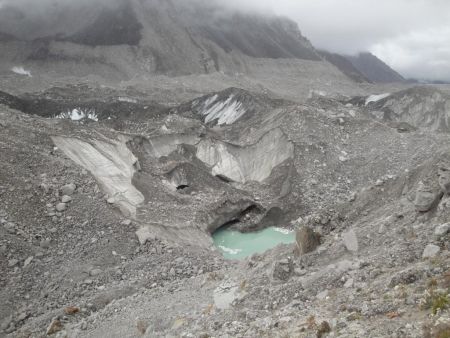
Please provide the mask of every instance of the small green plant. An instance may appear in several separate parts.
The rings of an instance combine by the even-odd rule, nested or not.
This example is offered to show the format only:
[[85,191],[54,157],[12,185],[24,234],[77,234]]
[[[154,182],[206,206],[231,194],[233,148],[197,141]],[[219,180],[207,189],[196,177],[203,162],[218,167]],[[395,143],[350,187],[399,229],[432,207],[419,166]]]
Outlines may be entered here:
[[432,297],[431,303],[431,307],[433,315],[436,315],[438,311],[441,311],[447,308],[449,304],[449,300],[447,295],[443,294],[434,294]]

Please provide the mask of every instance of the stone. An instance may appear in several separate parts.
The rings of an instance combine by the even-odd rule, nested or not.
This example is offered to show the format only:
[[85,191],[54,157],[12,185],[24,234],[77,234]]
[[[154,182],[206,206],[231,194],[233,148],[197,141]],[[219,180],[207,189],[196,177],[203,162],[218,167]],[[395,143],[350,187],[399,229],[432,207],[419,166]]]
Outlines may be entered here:
[[74,193],[77,187],[76,186],[74,183],[71,183],[64,186],[60,189],[62,195],[72,196]]
[[15,223],[11,222],[7,222],[4,226],[4,227],[7,231],[7,232],[11,234],[15,234],[16,230],[16,226]]
[[439,198],[439,194],[435,192],[432,188],[427,186],[422,183],[418,186],[416,193],[414,204],[415,207],[418,212],[426,212],[430,210],[435,204],[438,200]]
[[63,330],[63,326],[60,320],[58,319],[53,319],[52,321],[47,328],[46,333],[47,335],[51,335]]
[[432,244],[428,244],[425,248],[422,255],[422,258],[432,258],[436,256],[440,251],[440,247],[436,245]]
[[359,248],[358,240],[356,234],[354,230],[350,230],[348,231],[343,233],[342,235],[342,239],[345,246],[347,250],[353,252],[357,252]]
[[298,253],[302,255],[314,251],[320,244],[320,234],[316,233],[311,228],[306,226],[303,226],[296,230],[296,241]]
[[152,240],[156,238],[154,234],[151,231],[149,226],[143,226],[145,227],[141,227],[137,232],[136,230],[136,235],[138,238],[140,245],[144,245],[147,241]]
[[354,280],[351,278],[347,280],[344,285],[345,288],[352,288],[354,284]]
[[10,259],[8,262],[8,266],[11,267],[12,267],[16,266],[19,262],[19,260],[15,259]]
[[318,300],[325,300],[328,296],[329,293],[328,290],[325,290],[317,294],[317,296],[316,296]]
[[112,198],[108,198],[107,201],[108,204],[114,204],[116,201],[114,197],[110,197]]
[[31,256],[27,258],[24,263],[24,267],[26,267],[31,264],[31,263],[34,258],[35,257]]
[[64,313],[67,315],[73,315],[79,312],[80,312],[80,308],[73,306],[67,306],[69,307],[64,308]]
[[39,244],[41,248],[49,248],[51,243],[51,241],[48,237],[47,239],[44,239],[40,241],[40,244]]
[[132,221],[128,219],[127,219],[123,221],[122,222],[121,224],[126,226],[130,226],[132,223]]
[[444,193],[448,195],[450,194],[450,168],[449,168],[445,166],[441,166],[438,171],[438,181],[441,188]]
[[147,322],[143,320],[137,320],[136,325],[138,332],[142,335],[144,335],[146,332],[149,326],[148,322]]
[[67,331],[63,330],[59,332],[58,332],[55,337],[56,338],[69,338],[68,335]]
[[5,330],[9,327],[12,322],[13,324],[13,318],[11,314],[10,316],[6,317],[2,322],[0,328],[1,330]]
[[326,321],[324,321],[318,326],[317,331],[316,337],[319,338],[325,337],[327,334],[331,332],[331,328],[330,324]]
[[100,269],[92,269],[89,273],[90,276],[96,276],[100,275],[103,271]]
[[439,238],[443,236],[444,236],[450,232],[450,223],[444,223],[446,224],[442,224],[436,227],[434,232],[435,236]]
[[66,203],[58,203],[56,206],[56,210],[59,212],[61,212],[65,211],[67,207]]
[[70,196],[66,195],[64,195],[63,197],[62,195],[61,202],[64,203],[68,203],[73,200],[72,199]]
[[379,186],[378,187],[383,185],[384,183],[384,181],[380,179],[378,179],[375,184],[375,186]]
[[294,271],[294,265],[292,260],[289,256],[288,258],[279,260],[274,263],[273,268],[272,275],[274,279],[276,279],[284,281],[288,280],[290,278]]

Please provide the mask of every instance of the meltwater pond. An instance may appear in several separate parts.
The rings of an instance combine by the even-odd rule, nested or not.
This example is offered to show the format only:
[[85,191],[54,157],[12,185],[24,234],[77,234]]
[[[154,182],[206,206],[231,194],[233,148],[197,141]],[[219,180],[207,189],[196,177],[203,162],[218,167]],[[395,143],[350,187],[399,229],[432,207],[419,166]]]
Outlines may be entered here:
[[288,244],[295,242],[295,232],[280,228],[274,227],[270,227],[258,232],[243,233],[229,228],[221,228],[213,234],[214,245],[221,251],[224,257],[228,259],[242,259],[256,253],[262,253],[282,243]]

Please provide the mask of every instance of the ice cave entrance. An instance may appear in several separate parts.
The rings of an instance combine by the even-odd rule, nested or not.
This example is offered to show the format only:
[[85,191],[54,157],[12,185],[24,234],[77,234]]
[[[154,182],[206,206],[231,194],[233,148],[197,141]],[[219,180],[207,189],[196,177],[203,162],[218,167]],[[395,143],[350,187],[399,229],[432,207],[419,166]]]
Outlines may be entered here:
[[213,234],[214,244],[226,259],[235,259],[239,260],[249,256],[255,253],[262,253],[283,243],[287,244],[295,242],[295,232],[276,227],[269,227],[263,230],[256,232],[242,233],[229,227],[222,227]]

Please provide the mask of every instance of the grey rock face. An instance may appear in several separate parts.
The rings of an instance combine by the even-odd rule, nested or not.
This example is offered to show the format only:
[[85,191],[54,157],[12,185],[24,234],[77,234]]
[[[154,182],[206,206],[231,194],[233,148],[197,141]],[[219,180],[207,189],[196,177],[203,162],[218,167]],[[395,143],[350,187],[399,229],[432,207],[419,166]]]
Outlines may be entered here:
[[296,231],[296,242],[299,254],[305,254],[314,251],[320,244],[320,235],[312,230],[310,227],[303,226]]

